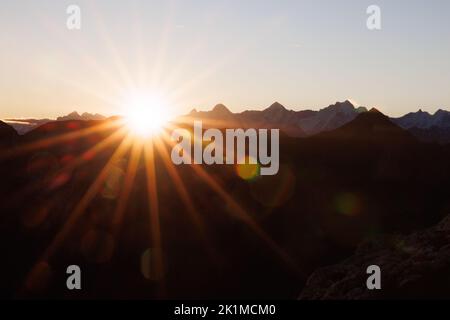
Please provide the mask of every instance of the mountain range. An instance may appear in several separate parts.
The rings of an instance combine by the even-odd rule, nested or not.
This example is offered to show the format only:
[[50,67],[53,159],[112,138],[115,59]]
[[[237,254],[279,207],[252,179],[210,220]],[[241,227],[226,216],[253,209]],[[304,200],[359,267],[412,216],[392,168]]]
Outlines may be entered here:
[[426,142],[438,142],[442,144],[450,143],[450,112],[440,109],[433,114],[420,110],[417,112],[407,114],[399,118],[393,118],[392,121],[401,127],[408,130],[419,139]]
[[188,116],[196,119],[200,119],[212,121],[216,125],[220,126],[222,123],[228,125],[231,123],[235,126],[246,128],[278,128],[293,137],[301,137],[313,135],[321,132],[335,129],[351,121],[360,113],[368,111],[365,107],[356,108],[352,103],[348,101],[336,103],[318,111],[308,110],[298,111],[288,110],[284,106],[277,102],[262,111],[249,110],[239,113],[233,113],[222,104],[216,105],[210,112],[199,112],[194,109]]
[[[277,128],[292,137],[305,137],[336,129],[354,120],[359,114],[367,112],[367,108],[362,106],[357,107],[347,99],[316,111],[310,110],[293,111],[288,109],[278,102],[261,111],[253,110],[248,110],[238,113],[233,113],[224,104],[218,104],[210,111],[198,111],[194,109],[188,115],[177,118],[182,121],[195,119],[202,120],[211,126],[222,127],[261,128]],[[421,141],[428,142],[437,142],[443,144],[450,143],[450,112],[440,109],[436,113],[432,114],[422,111],[412,112],[397,118],[389,118],[393,123],[406,130]],[[46,123],[54,121],[50,119],[8,119],[4,121],[11,126],[21,135],[26,133]],[[81,115],[75,111],[65,116],[58,117],[56,121],[80,120],[103,120],[107,118],[99,114],[82,113]]]
[[[277,101],[269,107],[261,111],[246,111],[239,113],[233,113],[222,104],[218,104],[211,111],[203,112],[199,112],[194,109],[188,116],[195,119],[200,119],[209,121],[211,125],[220,126],[231,125],[236,127],[251,128],[249,127],[262,128],[279,128],[287,134],[294,137],[301,137],[310,136],[324,132],[330,131],[340,127],[354,120],[359,114],[368,112],[367,107],[357,107],[347,100],[343,102],[337,102],[334,104],[316,111],[310,110],[295,111],[287,109]],[[398,118],[385,118],[409,132],[421,141],[445,144],[450,142],[450,112],[441,109],[432,115],[420,110],[414,113],[410,113]]]
[[394,118],[393,121],[401,127],[407,129],[414,128],[426,129],[434,127],[450,127],[450,112],[440,109],[432,115],[431,113],[425,112],[420,109],[418,112],[409,113],[399,118]]
[[21,135],[26,133],[40,126],[50,122],[57,121],[79,120],[83,120],[87,121],[92,120],[103,120],[107,118],[103,115],[97,114],[92,114],[86,112],[80,115],[78,112],[75,111],[67,115],[59,117],[55,120],[50,119],[46,118],[42,119],[35,119],[31,118],[25,119],[5,119],[5,122],[14,128]]

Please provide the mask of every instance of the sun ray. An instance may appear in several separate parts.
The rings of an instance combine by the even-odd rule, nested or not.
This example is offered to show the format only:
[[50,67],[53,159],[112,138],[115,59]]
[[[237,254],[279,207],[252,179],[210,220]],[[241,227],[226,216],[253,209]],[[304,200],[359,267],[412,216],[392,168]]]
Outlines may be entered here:
[[129,201],[130,194],[133,187],[142,150],[143,146],[142,141],[138,140],[133,143],[130,158],[128,162],[128,166],[125,174],[125,178],[124,182],[115,211],[113,215],[112,222],[113,233],[114,235],[118,232],[123,220],[123,216]]
[[117,160],[125,154],[131,143],[131,139],[128,135],[117,148],[112,156],[90,186],[69,216],[67,220],[61,229],[54,238],[49,246],[44,252],[40,260],[41,261],[47,261],[55,252],[62,243],[74,225],[83,214],[88,205],[95,197],[109,173],[111,168]]
[[117,121],[111,121],[101,121],[101,123],[90,127],[54,136],[42,139],[25,144],[11,149],[6,152],[0,156],[0,159],[4,159],[26,153],[34,150],[46,148],[57,144],[62,143],[75,139],[85,137],[89,135],[117,127],[121,124]]
[[222,57],[217,59],[218,62],[211,65],[207,67],[202,71],[199,72],[196,76],[191,78],[190,80],[185,82],[182,86],[177,87],[176,89],[171,92],[171,99],[175,101],[178,97],[182,95],[197,85],[202,81],[207,79],[222,68],[229,62],[236,58],[245,51],[244,48],[237,48]]
[[232,208],[232,212],[235,213],[235,216],[249,226],[262,240],[266,242],[273,251],[293,270],[305,276],[307,275],[300,270],[296,263],[292,259],[289,255],[276,244],[267,234],[235,200],[224,190],[222,186],[210,176],[208,174],[204,169],[197,165],[190,165],[196,173],[201,178]]
[[109,136],[98,143],[92,147],[82,153],[79,157],[75,158],[72,162],[69,163],[62,169],[63,171],[72,170],[77,167],[88,161],[87,159],[95,156],[97,154],[119,140],[124,138],[127,134],[127,129],[122,127]]
[[[170,11],[170,15],[166,16],[165,22],[162,31],[160,41],[157,47],[157,51],[155,60],[152,68],[152,72],[151,76],[150,83],[152,87],[159,87],[161,75],[164,74],[163,69],[165,61],[167,55],[167,51],[169,40],[169,31],[171,23],[173,19],[173,11]],[[170,10],[174,10],[170,1],[169,4],[171,6]]]
[[109,51],[110,55],[114,62],[116,68],[120,75],[120,79],[125,82],[125,87],[128,89],[134,88],[136,84],[131,76],[129,71],[111,37],[107,27],[105,24],[103,19],[99,12],[102,12],[96,6],[94,2],[89,2],[93,7],[92,13],[94,14],[97,26],[98,27],[94,29],[98,32],[99,37],[103,40],[104,44]]
[[[230,126],[230,122],[226,120],[216,119],[210,119],[204,118],[200,119],[193,116],[188,115],[184,115],[177,118],[172,121],[174,124],[181,125],[191,125],[195,122],[193,121],[197,121],[201,120],[203,128],[209,128],[207,127],[216,128],[224,128],[224,129]],[[176,128],[176,126],[172,125],[171,128]]]
[[61,229],[56,235],[40,257],[33,266],[27,275],[24,282],[24,286],[31,281],[35,274],[39,272],[38,268],[42,263],[46,263],[63,242],[77,220],[82,216],[87,206],[95,196],[106,178],[111,167],[117,159],[124,155],[130,144],[131,139],[128,137],[123,140],[107,163],[91,185],[70,215]]
[[136,77],[138,86],[140,87],[144,86],[147,82],[147,74],[146,72],[148,68],[147,63],[147,59],[146,54],[144,48],[146,42],[143,34],[142,15],[142,11],[138,9],[137,3],[133,3],[133,26],[134,34],[136,38],[135,44],[136,52],[135,50],[137,65],[134,67],[137,67]]
[[154,248],[155,256],[155,278],[160,280],[160,294],[164,296],[165,294],[165,287],[163,279],[164,275],[164,266],[162,254],[162,248],[161,229],[159,211],[156,176],[155,165],[154,148],[152,140],[148,140],[144,145],[144,150],[147,180],[147,187],[149,210],[149,214],[150,248]]
[[101,68],[96,59],[89,55],[85,47],[77,45],[78,42],[70,41],[63,29],[58,25],[50,23],[51,19],[49,19],[43,12],[40,17],[42,25],[46,27],[48,32],[52,33],[58,36],[58,41],[60,41],[64,44],[65,48],[68,48],[71,52],[75,52],[87,66],[95,72],[95,74],[99,75],[104,82],[111,86],[111,88],[117,91],[121,90],[122,88],[121,84],[117,81],[113,80],[118,78],[113,76],[113,74],[109,74],[105,69]]
[[[224,189],[220,184],[216,181],[202,168],[198,165],[192,164],[190,166],[200,178],[204,181],[231,207],[235,217],[239,219],[251,228],[255,234],[268,244],[271,249],[282,259],[288,267],[303,276],[306,276],[306,273],[302,271],[292,258],[278,246],[256,222]],[[175,144],[170,137],[166,135],[166,139],[173,145]]]
[[158,137],[155,141],[155,145],[158,150],[159,154],[162,158],[164,164],[170,176],[174,183],[175,187],[181,198],[187,207],[188,211],[191,215],[193,221],[197,228],[203,233],[205,232],[204,228],[206,228],[202,222],[200,217],[195,209],[191,199],[178,173],[175,169],[173,164],[161,140]]
[[[126,133],[126,128],[120,128],[120,129],[82,153],[82,154],[75,158],[60,169],[58,171],[55,175],[56,176],[69,172],[86,163],[91,156],[88,157],[87,155],[93,155],[97,154],[122,138]],[[9,195],[7,199],[9,205],[11,205],[18,201],[26,197],[37,189],[40,185],[38,182],[29,184],[23,189],[15,195]]]
[[[71,86],[75,89],[77,89],[98,99],[112,107],[117,107],[120,105],[120,101],[116,98],[112,98],[109,94],[101,94],[98,89],[93,88],[89,85],[82,83],[74,81],[68,77],[52,75],[55,81],[66,84],[66,85]],[[118,91],[120,89],[114,88],[114,90]]]
[[190,196],[188,191],[185,186],[183,181],[180,176],[171,160],[167,151],[163,143],[163,137],[157,137],[155,140],[155,144],[159,154],[165,167],[171,178],[174,183],[176,190],[187,209],[189,215],[193,223],[199,232],[199,236],[202,242],[206,244],[206,248],[210,257],[217,262],[222,260],[218,254],[216,250],[213,249],[210,238],[208,236],[207,230],[205,225]]
[[196,54],[201,51],[202,47],[205,42],[202,43],[201,40],[197,40],[197,42],[190,47],[183,58],[179,59],[177,63],[172,69],[168,76],[164,78],[162,85],[163,88],[171,88],[176,87],[176,78],[182,75],[186,66],[190,65],[191,60],[194,56]]

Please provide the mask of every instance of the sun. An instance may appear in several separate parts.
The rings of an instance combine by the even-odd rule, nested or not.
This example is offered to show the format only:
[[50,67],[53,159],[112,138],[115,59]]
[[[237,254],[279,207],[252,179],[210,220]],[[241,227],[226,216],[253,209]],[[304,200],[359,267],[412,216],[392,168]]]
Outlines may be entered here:
[[125,122],[131,132],[140,137],[149,137],[159,133],[163,130],[165,125],[171,120],[170,106],[166,101],[157,95],[143,94],[134,95],[124,104]]

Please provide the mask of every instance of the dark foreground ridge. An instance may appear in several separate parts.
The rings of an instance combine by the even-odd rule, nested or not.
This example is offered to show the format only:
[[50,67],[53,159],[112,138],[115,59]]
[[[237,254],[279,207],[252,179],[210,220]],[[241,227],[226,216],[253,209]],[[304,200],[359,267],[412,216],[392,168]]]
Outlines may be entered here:
[[[336,299],[340,300],[353,299],[386,299],[399,297],[413,299],[449,299],[450,276],[448,271],[450,270],[450,214],[436,226],[424,231],[416,232],[407,236],[398,235],[394,236],[384,236],[364,242],[357,249],[354,255],[339,264],[319,269],[311,275],[299,299]],[[379,266],[382,271],[382,291],[371,291],[363,288],[368,276],[365,271],[367,267],[374,264]]]

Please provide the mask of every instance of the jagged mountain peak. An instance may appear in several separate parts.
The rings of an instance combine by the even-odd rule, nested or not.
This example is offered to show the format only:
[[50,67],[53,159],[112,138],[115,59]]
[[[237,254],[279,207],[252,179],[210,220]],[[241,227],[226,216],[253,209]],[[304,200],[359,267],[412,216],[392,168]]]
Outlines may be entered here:
[[350,100],[346,99],[343,103],[342,101],[342,104],[355,106]]
[[321,133],[319,136],[328,138],[372,142],[381,143],[387,145],[398,143],[411,143],[415,141],[414,137],[407,131],[394,124],[390,119],[376,108],[372,108],[369,112],[358,114],[354,120],[332,131]]
[[424,111],[420,108],[417,113],[417,114],[430,115],[427,111]]
[[450,114],[450,112],[442,109],[438,109],[435,113],[434,115],[437,115]]
[[97,113],[96,114],[92,114],[87,112],[85,112],[80,115],[81,114],[76,111],[74,111],[68,114],[69,115],[59,117],[56,119],[57,121],[76,120],[101,120],[105,119],[105,117]]
[[225,105],[220,103],[221,104],[217,104],[212,110],[212,112],[216,113],[225,114],[231,114],[231,112]]
[[350,107],[354,108],[355,106],[350,100],[346,100],[342,102],[339,102],[339,101],[334,104],[334,106],[345,107]]
[[336,112],[344,112],[344,113],[348,112],[352,112],[355,110],[355,106],[348,100],[343,101],[345,102],[339,102],[339,101],[321,110]]
[[264,110],[267,111],[287,111],[287,110],[283,105],[278,102],[274,102],[273,104],[268,107],[268,108]]
[[362,106],[358,107],[356,110],[356,112],[361,113],[368,112],[368,109],[366,107]]
[[378,108],[372,107],[369,111],[369,113],[376,114],[380,114],[384,116],[384,114],[377,109]]

